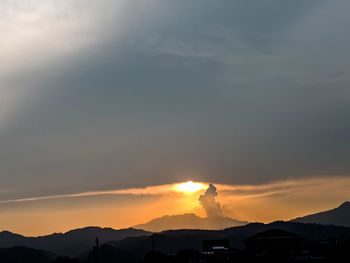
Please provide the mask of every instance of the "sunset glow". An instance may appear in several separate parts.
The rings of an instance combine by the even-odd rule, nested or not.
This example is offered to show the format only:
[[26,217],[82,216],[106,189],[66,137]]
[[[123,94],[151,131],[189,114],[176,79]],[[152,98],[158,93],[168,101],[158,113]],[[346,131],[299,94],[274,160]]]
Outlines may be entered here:
[[204,187],[206,186],[201,183],[197,183],[190,181],[187,182],[174,185],[176,191],[188,193],[192,193],[197,192],[200,190],[206,188]]

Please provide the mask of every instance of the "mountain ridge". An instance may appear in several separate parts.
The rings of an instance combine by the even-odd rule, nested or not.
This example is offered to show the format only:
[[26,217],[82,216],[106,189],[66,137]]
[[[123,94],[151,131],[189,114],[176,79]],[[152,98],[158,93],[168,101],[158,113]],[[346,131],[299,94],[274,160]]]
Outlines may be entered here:
[[[267,224],[261,223],[250,223],[239,226],[229,227],[222,229],[211,230],[207,229],[200,229],[200,222],[195,228],[169,229],[155,233],[139,229],[131,228],[117,230],[110,228],[103,228],[94,226],[70,230],[66,232],[34,237],[28,237],[8,231],[4,231],[0,232],[0,249],[9,249],[13,247],[25,247],[33,249],[42,250],[56,255],[80,258],[87,255],[95,244],[95,239],[99,238],[101,244],[106,244],[115,248],[105,247],[106,253],[126,256],[137,252],[139,259],[141,259],[145,252],[150,250],[154,241],[158,248],[168,253],[174,253],[179,250],[188,248],[201,249],[203,240],[212,239],[229,239],[233,248],[242,248],[245,239],[259,232],[265,231],[272,228],[285,230],[306,237],[310,240],[326,240],[330,238],[336,238],[346,235],[350,235],[350,227],[342,226],[335,219],[346,220],[350,214],[350,202],[345,202],[338,207],[333,209],[299,218],[286,222],[282,221],[278,221]],[[204,222],[207,220],[228,220],[229,223],[247,223],[229,218],[221,217],[201,218],[193,214],[184,214],[186,215],[165,216],[151,220],[157,224],[162,221],[176,218],[180,221],[185,220]],[[21,249],[22,253],[27,253],[28,250]],[[320,223],[318,219],[322,219],[323,224]],[[38,252],[33,251],[34,254]]]
[[202,248],[203,240],[228,239],[232,248],[239,249],[244,249],[244,240],[258,233],[271,229],[279,229],[300,235],[311,241],[322,240],[326,240],[335,238],[339,238],[346,235],[350,235],[350,228],[346,227],[330,225],[308,224],[293,222],[277,221],[268,224],[260,223],[250,223],[244,226],[233,227],[222,230],[203,230],[191,229],[171,230],[155,233],[151,236],[137,237],[128,238],[118,241],[107,242],[106,244],[120,250],[132,252],[135,252],[140,260],[146,252],[150,250],[153,245],[156,249],[168,254],[173,254],[180,250],[192,248],[200,251]]
[[[152,233],[141,230],[129,229],[125,229],[133,232],[124,232],[125,236],[117,235],[110,237],[114,239],[102,239],[100,235],[101,252],[118,257],[130,257],[137,260],[141,260],[146,252],[152,249],[153,245],[157,249],[170,254],[175,253],[180,250],[192,248],[198,250],[202,249],[203,240],[222,239],[228,239],[232,247],[240,249],[244,248],[243,241],[257,233],[265,231],[269,229],[280,229],[294,233],[307,238],[309,240],[325,240],[350,235],[350,227],[346,227],[331,225],[309,224],[294,222],[277,221],[269,224],[259,223],[252,223],[242,226],[233,227],[222,230],[203,230],[193,229],[169,230],[158,233]],[[103,228],[89,227],[76,230],[72,230],[62,234],[54,234],[39,238],[39,242],[32,238],[28,238],[6,231],[0,232],[0,248],[6,243],[5,237],[19,237],[22,245],[17,244],[13,247],[24,246],[28,248],[46,251],[55,255],[64,256],[69,256],[83,259],[89,257],[89,252],[95,244],[95,234],[102,230],[103,233]],[[88,234],[76,235],[86,230]],[[112,230],[112,233],[120,233],[119,230]],[[72,239],[75,235],[79,239]],[[141,234],[133,236],[129,233],[134,234]],[[23,248],[21,253],[26,253]]]
[[336,225],[350,227],[350,202],[346,201],[337,207],[329,210],[323,211],[316,213],[293,219],[291,222],[310,223],[316,223],[326,225]]
[[228,217],[224,217],[218,216],[202,218],[192,213],[186,213],[188,214],[176,215],[167,215],[157,218],[151,220],[143,224],[139,224],[132,227],[136,229],[141,229],[152,232],[161,232],[166,230],[185,229],[202,229],[215,230],[224,229],[230,227],[239,226],[248,224],[248,222],[236,220]]
[[151,235],[151,233],[143,230],[130,228],[116,230],[111,228],[91,227],[85,227],[71,230],[63,233],[53,233],[53,234],[35,237],[27,237],[7,231],[0,232],[0,248],[8,248],[20,246],[36,249],[41,249],[49,251],[59,255],[77,257],[89,250],[94,246],[96,238],[99,238],[100,242],[103,243],[110,241],[120,240],[127,237],[144,236]]

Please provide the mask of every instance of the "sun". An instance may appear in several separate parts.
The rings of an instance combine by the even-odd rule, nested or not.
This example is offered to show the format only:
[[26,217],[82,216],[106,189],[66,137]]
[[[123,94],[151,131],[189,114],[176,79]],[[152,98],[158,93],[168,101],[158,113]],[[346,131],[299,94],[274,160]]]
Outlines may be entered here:
[[205,185],[201,183],[196,183],[192,181],[187,181],[189,182],[180,183],[175,185],[174,187],[176,191],[188,193],[193,193],[205,188]]

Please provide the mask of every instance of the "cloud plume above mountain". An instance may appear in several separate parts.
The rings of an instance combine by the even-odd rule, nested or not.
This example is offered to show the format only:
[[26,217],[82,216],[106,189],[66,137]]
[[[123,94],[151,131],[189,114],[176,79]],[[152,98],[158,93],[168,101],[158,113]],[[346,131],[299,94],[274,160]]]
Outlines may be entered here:
[[198,200],[205,210],[208,218],[215,217],[223,217],[223,213],[222,208],[219,202],[216,201],[217,191],[216,187],[212,184],[209,184],[209,186],[205,193],[202,195],[200,195]]

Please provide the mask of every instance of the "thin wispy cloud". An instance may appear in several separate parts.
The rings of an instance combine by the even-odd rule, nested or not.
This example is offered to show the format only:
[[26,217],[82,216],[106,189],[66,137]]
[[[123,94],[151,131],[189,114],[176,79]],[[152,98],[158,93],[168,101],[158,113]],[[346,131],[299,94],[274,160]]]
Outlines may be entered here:
[[[215,184],[219,194],[219,198],[234,198],[242,200],[247,199],[265,197],[277,195],[297,193],[304,194],[308,193],[312,195],[312,191],[317,192],[325,187],[338,187],[346,189],[350,184],[350,178],[346,177],[320,178],[316,177],[296,180],[280,181],[266,184],[254,185],[233,185]],[[140,188],[118,189],[114,190],[96,191],[81,192],[77,193],[56,195],[38,196],[7,200],[0,200],[0,203],[23,202],[37,201],[51,199],[86,197],[105,195],[167,195],[180,192],[178,185],[182,183],[174,183],[165,185],[151,186]],[[199,196],[199,195],[205,192],[205,190],[209,185],[209,183],[201,182],[197,183],[204,185],[193,193]]]
[[75,193],[71,194],[53,195],[42,196],[22,198],[9,200],[0,200],[0,203],[24,202],[37,201],[51,199],[67,198],[84,197],[92,196],[107,195],[158,195],[165,194],[170,192],[174,192],[174,185],[164,185],[160,186],[151,186],[143,188],[136,188],[124,189],[114,190],[98,191],[94,191]]

